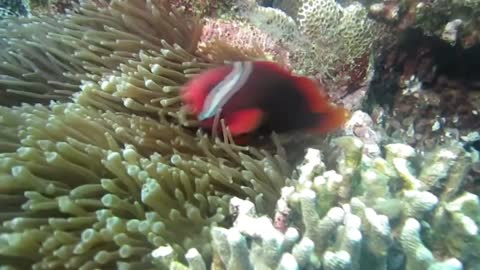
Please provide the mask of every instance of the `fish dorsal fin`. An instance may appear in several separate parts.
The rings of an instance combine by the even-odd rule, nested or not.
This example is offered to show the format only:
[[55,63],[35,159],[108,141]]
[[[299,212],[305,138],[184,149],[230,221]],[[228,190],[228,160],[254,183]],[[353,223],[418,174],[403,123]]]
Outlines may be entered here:
[[202,110],[198,117],[200,121],[210,118],[216,115],[223,106],[229,101],[232,96],[240,90],[244,86],[251,74],[253,69],[253,62],[234,62],[233,67],[230,73],[219,83],[213,88],[207,96],[204,103]]

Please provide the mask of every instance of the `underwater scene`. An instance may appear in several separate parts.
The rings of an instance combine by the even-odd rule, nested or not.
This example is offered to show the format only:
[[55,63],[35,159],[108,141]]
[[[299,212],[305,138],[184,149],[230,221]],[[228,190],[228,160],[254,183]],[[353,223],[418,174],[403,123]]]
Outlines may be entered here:
[[26,269],[245,270],[480,270],[480,0],[0,0],[0,270]]

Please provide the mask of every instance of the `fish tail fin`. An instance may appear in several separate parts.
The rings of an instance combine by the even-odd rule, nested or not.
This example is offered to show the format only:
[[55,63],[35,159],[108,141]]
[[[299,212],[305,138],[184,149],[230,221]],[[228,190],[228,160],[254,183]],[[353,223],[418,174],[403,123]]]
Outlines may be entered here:
[[315,113],[316,119],[314,127],[307,129],[313,133],[325,133],[333,131],[342,127],[346,122],[349,119],[350,115],[349,111],[344,108],[340,107],[331,107],[326,111],[318,113]]
[[330,101],[325,89],[314,81],[306,77],[296,77],[296,84],[298,88],[305,97],[309,105],[309,108],[314,117],[314,127],[310,128],[309,130],[315,133],[326,133],[342,127],[349,118],[349,111],[342,107],[333,105]]

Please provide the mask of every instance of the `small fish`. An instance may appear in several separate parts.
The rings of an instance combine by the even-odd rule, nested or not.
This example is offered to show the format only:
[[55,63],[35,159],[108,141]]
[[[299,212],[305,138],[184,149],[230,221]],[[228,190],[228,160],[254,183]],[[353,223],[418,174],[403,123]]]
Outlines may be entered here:
[[182,100],[200,122],[200,126],[213,132],[222,132],[218,124],[219,119],[224,119],[225,123],[233,137],[255,133],[268,134],[272,132],[281,133],[301,130],[317,133],[324,133],[332,131],[342,126],[349,116],[346,109],[329,104],[327,95],[313,81],[306,77],[295,76],[278,64],[267,61],[244,61],[218,67],[206,71],[191,79],[182,90]]

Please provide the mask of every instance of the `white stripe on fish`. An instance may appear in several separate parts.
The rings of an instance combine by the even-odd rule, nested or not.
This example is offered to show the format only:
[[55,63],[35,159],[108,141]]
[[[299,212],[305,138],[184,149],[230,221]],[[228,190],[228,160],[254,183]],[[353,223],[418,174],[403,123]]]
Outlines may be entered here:
[[198,117],[200,121],[210,118],[214,116],[219,113],[222,107],[228,102],[231,97],[243,87],[250,76],[253,68],[252,62],[234,62],[232,71],[216,86],[210,92],[206,98],[201,112]]

